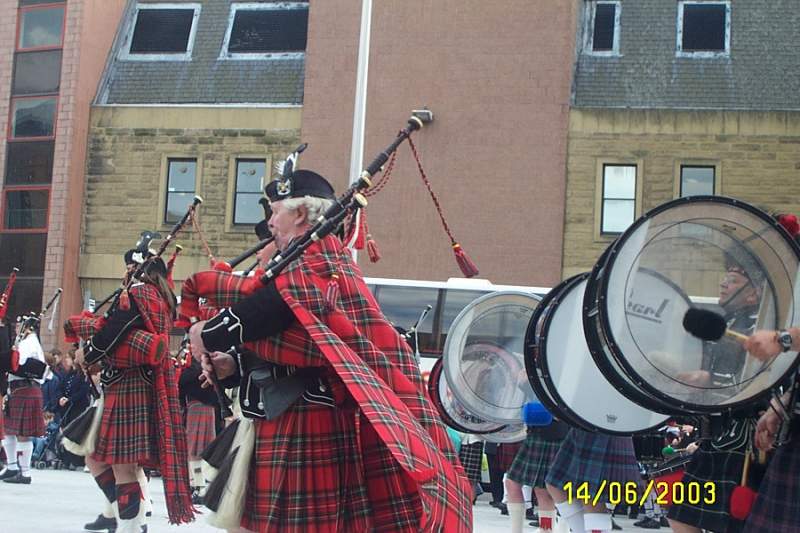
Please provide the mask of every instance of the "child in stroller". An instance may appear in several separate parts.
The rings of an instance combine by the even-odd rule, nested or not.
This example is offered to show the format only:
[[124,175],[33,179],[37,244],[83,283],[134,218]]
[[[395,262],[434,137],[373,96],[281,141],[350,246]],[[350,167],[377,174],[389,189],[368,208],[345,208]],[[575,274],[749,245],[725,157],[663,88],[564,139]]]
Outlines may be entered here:
[[32,456],[32,465],[38,469],[44,469],[48,467],[52,467],[56,469],[60,469],[62,461],[59,456],[60,438],[59,434],[60,430],[60,425],[51,412],[44,412],[45,428],[45,435],[34,439],[34,450]]

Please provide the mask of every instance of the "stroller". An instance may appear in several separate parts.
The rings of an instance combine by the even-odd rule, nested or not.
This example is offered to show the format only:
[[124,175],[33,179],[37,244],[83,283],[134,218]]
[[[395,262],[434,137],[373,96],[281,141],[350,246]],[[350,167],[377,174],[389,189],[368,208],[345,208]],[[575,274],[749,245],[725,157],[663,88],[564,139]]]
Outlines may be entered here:
[[63,466],[63,461],[60,454],[64,451],[60,444],[60,423],[54,419],[47,423],[44,437],[36,439],[33,453],[31,458],[33,466],[38,469],[52,468],[59,469]]

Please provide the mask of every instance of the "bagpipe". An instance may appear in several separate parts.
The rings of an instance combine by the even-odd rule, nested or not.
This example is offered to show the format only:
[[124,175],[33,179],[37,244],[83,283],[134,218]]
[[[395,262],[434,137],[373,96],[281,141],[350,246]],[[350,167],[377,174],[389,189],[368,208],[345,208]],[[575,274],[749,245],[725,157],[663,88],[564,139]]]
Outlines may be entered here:
[[44,357],[44,352],[39,339],[39,332],[42,320],[59,299],[63,291],[59,287],[39,313],[33,312],[18,318],[18,330],[12,351],[12,366],[16,357],[16,370],[12,369],[11,373],[17,376],[32,379],[43,379],[47,367]]
[[12,349],[15,337],[14,326],[6,320],[6,316],[10,299],[19,269],[14,267],[0,299],[0,373],[4,372],[15,371],[18,365],[18,354]]

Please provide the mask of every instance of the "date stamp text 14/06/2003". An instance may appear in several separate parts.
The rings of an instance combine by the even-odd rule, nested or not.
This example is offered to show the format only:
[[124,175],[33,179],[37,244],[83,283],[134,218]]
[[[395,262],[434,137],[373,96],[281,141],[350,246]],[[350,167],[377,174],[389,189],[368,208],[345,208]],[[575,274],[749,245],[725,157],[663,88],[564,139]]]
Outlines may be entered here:
[[566,482],[563,488],[569,503],[576,501],[588,506],[595,506],[602,503],[633,505],[643,505],[652,493],[655,497],[656,501],[659,505],[678,504],[688,503],[694,505],[700,504],[713,505],[716,501],[716,485],[713,481],[702,482],[671,482],[650,480],[646,486],[633,482],[610,482],[603,480],[596,492],[592,492],[587,482],[577,484]]

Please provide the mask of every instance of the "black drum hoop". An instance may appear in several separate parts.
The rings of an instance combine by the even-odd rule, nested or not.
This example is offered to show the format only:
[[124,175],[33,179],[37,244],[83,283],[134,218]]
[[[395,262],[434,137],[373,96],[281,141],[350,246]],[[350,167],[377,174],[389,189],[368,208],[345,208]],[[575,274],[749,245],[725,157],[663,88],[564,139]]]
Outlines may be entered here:
[[[555,306],[545,315],[540,338],[540,353],[543,357],[537,364],[541,369],[545,385],[550,376],[547,360],[547,340],[549,327],[553,319],[557,305],[564,296],[587,278],[588,273],[583,273],[567,280],[563,283],[564,287],[560,291],[554,302]],[[598,426],[582,418],[578,413],[574,411],[560,395],[554,386],[552,392],[556,403],[561,406],[562,410],[569,412],[571,418],[580,420],[583,426],[590,427],[590,431],[617,436],[628,436],[648,433],[663,425],[669,417],[667,413],[639,404],[642,407],[665,415],[663,419],[650,426],[634,431],[617,431]],[[627,399],[633,403],[637,403],[626,395],[609,380],[609,384],[613,386]]]
[[[572,415],[570,411],[557,403],[539,372],[543,373],[547,370],[539,366],[537,362],[540,354],[539,346],[536,341],[536,328],[540,320],[544,320],[552,309],[548,309],[552,303],[558,303],[560,294],[572,280],[587,275],[584,273],[568,278],[549,291],[542,299],[532,315],[525,333],[524,350],[524,358],[526,371],[530,384],[538,399],[551,414],[556,418],[567,423],[571,426],[590,432],[595,432],[594,427],[586,424],[580,419]],[[544,337],[539,339],[541,344]]]
[[614,248],[618,241],[614,241],[603,253],[593,268],[587,282],[583,300],[583,327],[589,351],[596,365],[605,378],[623,395],[639,405],[652,410],[669,414],[685,414],[675,408],[674,401],[666,403],[645,393],[629,375],[620,373],[625,371],[623,366],[619,371],[611,361],[617,362],[617,357],[611,349],[605,350],[610,342],[599,321],[601,302],[606,299],[599,294],[599,282],[606,268],[608,258],[615,253]]
[[[652,218],[669,209],[685,204],[708,202],[732,206],[745,210],[776,230],[800,262],[800,246],[775,219],[763,211],[745,202],[722,196],[713,196],[700,195],[676,199],[657,206],[643,215],[621,234],[609,249],[602,268],[598,269],[600,262],[594,266],[591,284],[593,280],[598,285],[594,289],[596,304],[597,327],[603,332],[612,331],[607,313],[602,312],[609,281],[608,271],[612,267],[619,250],[637,229]],[[651,392],[658,402],[668,402],[667,408],[674,411],[676,404],[683,412],[678,414],[729,414],[765,400],[771,396],[773,390],[795,373],[800,363],[800,356],[796,357],[785,373],[775,381],[773,386],[746,399],[723,405],[703,405],[678,400],[650,386],[629,364],[613,336],[604,334],[609,350],[617,362],[623,367],[629,378],[635,377],[634,382],[642,388],[638,393]],[[600,340],[592,330],[595,342]],[[584,312],[584,324],[588,318],[588,314]],[[586,297],[591,293],[587,285]],[[774,294],[775,290],[770,281],[770,287]],[[598,362],[601,371],[605,372]]]
[[430,372],[428,380],[428,391],[430,399],[445,425],[446,425],[459,432],[477,435],[481,435],[490,434],[505,429],[506,425],[501,425],[497,428],[492,430],[477,430],[468,428],[458,423],[449,415],[441,402],[439,391],[440,380],[442,376],[443,364],[441,356],[435,362]]

